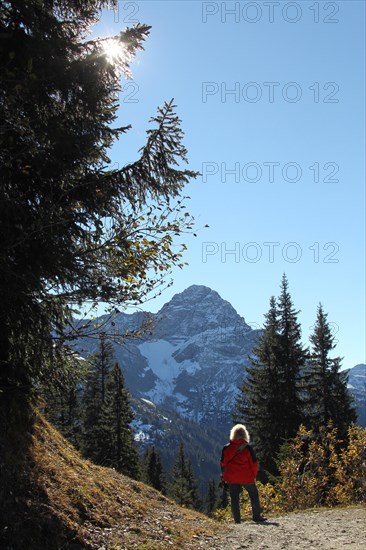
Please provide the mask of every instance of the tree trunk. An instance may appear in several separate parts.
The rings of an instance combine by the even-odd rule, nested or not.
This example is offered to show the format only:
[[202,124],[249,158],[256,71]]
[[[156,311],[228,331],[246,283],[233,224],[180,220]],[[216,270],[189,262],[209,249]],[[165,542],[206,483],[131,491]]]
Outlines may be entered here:
[[19,522],[16,518],[19,513],[19,499],[24,493],[24,488],[27,484],[26,466],[25,468],[27,450],[31,442],[31,434],[33,423],[33,410],[30,395],[30,386],[26,370],[22,365],[18,365],[12,360],[10,351],[11,345],[9,328],[3,317],[0,317],[0,519],[0,540],[4,533],[10,533]]

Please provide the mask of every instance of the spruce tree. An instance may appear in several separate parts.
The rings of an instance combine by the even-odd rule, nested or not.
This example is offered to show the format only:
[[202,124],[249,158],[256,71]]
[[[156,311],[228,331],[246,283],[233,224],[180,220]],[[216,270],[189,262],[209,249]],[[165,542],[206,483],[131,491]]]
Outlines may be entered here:
[[298,313],[294,308],[288,288],[288,282],[285,274],[282,279],[281,292],[278,300],[271,296],[269,310],[265,317],[264,329],[250,359],[251,364],[246,370],[246,377],[239,392],[233,417],[235,422],[243,422],[247,424],[254,441],[255,446],[261,465],[260,476],[262,480],[268,480],[268,474],[277,474],[276,455],[282,443],[289,438],[294,437],[300,424],[304,419],[304,407],[302,395],[302,378],[307,356],[307,351],[303,349],[301,342],[301,330],[297,318]]
[[217,483],[215,479],[210,479],[208,483],[208,487],[206,499],[206,511],[208,515],[211,515],[216,509],[217,508],[219,499]]
[[113,467],[117,470],[127,475],[136,479],[139,477],[139,459],[137,450],[134,439],[134,431],[130,424],[134,418],[133,412],[130,406],[130,401],[129,394],[125,386],[124,378],[119,364],[115,363],[111,372],[108,376],[105,399],[101,409],[100,427],[102,451],[100,461],[106,466]]
[[13,523],[8,513],[14,506],[14,487],[24,483],[23,465],[31,439],[35,400],[45,363],[51,363],[65,339],[77,336],[73,332],[66,334],[64,328],[81,304],[104,302],[112,307],[142,302],[155,290],[166,286],[165,277],[173,265],[183,266],[181,252],[173,249],[174,236],[192,227],[192,218],[186,215],[181,201],[173,202],[190,178],[199,174],[180,168],[187,160],[187,152],[183,144],[183,133],[172,101],[165,102],[152,119],[144,144],[134,158],[121,157],[111,162],[108,153],[114,142],[123,137],[130,127],[117,125],[121,76],[130,74],[129,65],[149,34],[150,27],[143,23],[122,31],[112,39],[121,51],[112,64],[105,50],[112,38],[89,38],[91,28],[100,18],[102,9],[117,5],[117,0],[26,0],[7,0],[0,3],[0,175],[0,453],[3,462],[0,468],[0,513],[9,534]]
[[347,373],[341,371],[341,357],[330,358],[330,354],[336,346],[329,322],[320,303],[317,310],[317,317],[313,332],[309,338],[312,345],[310,357],[305,376],[305,388],[309,421],[310,427],[319,432],[320,427],[325,427],[331,420],[341,439],[346,438],[348,428],[352,422],[356,421],[357,416],[353,405],[352,398],[347,388]]
[[106,392],[107,380],[112,369],[114,353],[112,344],[101,334],[99,340],[99,347],[94,359],[91,363],[82,398],[82,433],[81,446],[83,454],[88,458],[101,465],[103,460],[105,449],[103,422],[102,414],[104,405],[106,400]]
[[172,469],[172,482],[169,490],[169,494],[178,504],[186,506],[186,507],[198,509],[200,504],[197,488],[197,484],[192,469],[191,462],[186,457],[183,443],[181,443]]
[[141,476],[141,480],[164,494],[166,493],[166,482],[163,467],[159,453],[156,450],[154,446],[147,448],[142,459]]
[[52,422],[71,443],[79,449],[81,444],[81,425],[82,407],[81,407],[83,387],[85,385],[89,370],[88,362],[72,353],[70,356],[64,358],[63,362],[57,370],[54,367],[45,373],[44,380],[42,380],[41,393],[44,400],[44,406],[43,410],[47,419]]
[[187,480],[187,474],[186,461],[183,442],[181,443],[173,465],[172,472],[172,482],[169,489],[169,494],[177,503],[181,505],[189,503],[190,499]]
[[281,291],[278,301],[279,325],[279,361],[281,372],[279,383],[279,390],[282,406],[282,423],[281,434],[284,440],[295,436],[301,423],[304,421],[304,406],[302,394],[302,379],[308,355],[308,350],[304,349],[301,340],[301,327],[297,317],[299,312],[295,310],[288,288],[288,281],[285,273],[282,278]]
[[234,416],[234,422],[242,422],[247,425],[255,444],[256,451],[260,459],[262,480],[266,478],[264,472],[276,472],[275,454],[282,436],[282,419],[283,413],[281,395],[280,332],[279,315],[275,298],[271,296],[269,310],[265,317],[264,329],[250,359],[251,365],[246,368],[246,377],[237,398]]
[[190,500],[191,502],[190,507],[200,511],[202,504],[201,499],[199,495],[197,480],[193,471],[191,459],[187,458],[186,464],[187,464],[186,468],[187,472],[187,483],[190,496]]

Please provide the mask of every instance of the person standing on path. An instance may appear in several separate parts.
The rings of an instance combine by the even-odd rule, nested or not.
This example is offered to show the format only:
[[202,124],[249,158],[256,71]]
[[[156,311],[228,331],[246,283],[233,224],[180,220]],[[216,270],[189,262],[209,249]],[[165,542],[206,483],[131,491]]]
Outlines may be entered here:
[[240,506],[239,499],[242,486],[246,489],[249,495],[251,504],[253,521],[258,522],[262,522],[266,519],[261,514],[261,512],[258,489],[256,485],[256,478],[259,464],[253,448],[249,444],[250,439],[249,434],[245,426],[241,424],[237,424],[230,430],[230,442],[223,448],[220,462],[223,482],[228,484],[231,504],[231,510],[235,523],[240,523]]

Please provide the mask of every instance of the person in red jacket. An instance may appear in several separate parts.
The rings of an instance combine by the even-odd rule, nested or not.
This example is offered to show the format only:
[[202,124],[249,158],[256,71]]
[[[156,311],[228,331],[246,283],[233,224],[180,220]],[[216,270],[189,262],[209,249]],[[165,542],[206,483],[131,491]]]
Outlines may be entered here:
[[244,486],[248,493],[250,498],[252,510],[253,521],[258,522],[262,522],[266,520],[261,514],[258,490],[256,484],[256,478],[259,464],[253,448],[249,444],[250,438],[247,430],[245,426],[241,424],[237,424],[231,429],[230,436],[230,441],[223,449],[220,463],[222,471],[222,480],[228,484],[231,504],[231,510],[235,523],[240,523],[240,508],[239,499],[242,486]]

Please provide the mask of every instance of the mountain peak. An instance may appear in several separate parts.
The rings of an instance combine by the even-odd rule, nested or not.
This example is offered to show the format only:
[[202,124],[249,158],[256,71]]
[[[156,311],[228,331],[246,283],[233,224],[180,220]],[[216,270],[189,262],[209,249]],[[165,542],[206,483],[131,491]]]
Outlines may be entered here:
[[177,298],[184,298],[185,300],[189,300],[199,298],[205,298],[209,294],[213,292],[218,296],[219,296],[217,292],[212,290],[211,288],[204,285],[199,285],[193,284],[188,287],[181,292],[174,295],[171,301]]
[[[222,298],[217,292],[206,286],[202,285],[191,285],[183,291],[174,295],[171,300],[162,307],[158,314],[161,321],[168,320],[169,324],[173,323],[175,330],[178,325],[181,331],[183,329],[184,334],[194,334],[197,330],[202,331],[203,327],[216,327],[230,325],[245,325],[244,319],[239,315],[231,304]],[[170,331],[164,322],[164,331],[166,335]]]
[[237,315],[236,311],[231,304],[220,296],[218,292],[204,285],[195,285],[195,284],[188,287],[181,292],[174,295],[169,302],[165,303],[160,311],[162,311],[166,308],[181,306],[183,304],[191,309],[195,309],[201,305],[204,304],[205,309],[214,307],[218,307],[219,303],[222,306],[228,307]]

